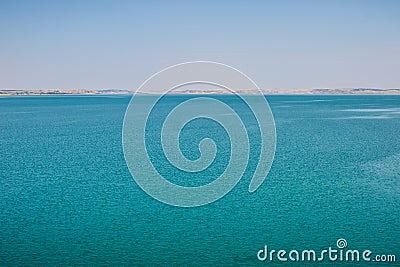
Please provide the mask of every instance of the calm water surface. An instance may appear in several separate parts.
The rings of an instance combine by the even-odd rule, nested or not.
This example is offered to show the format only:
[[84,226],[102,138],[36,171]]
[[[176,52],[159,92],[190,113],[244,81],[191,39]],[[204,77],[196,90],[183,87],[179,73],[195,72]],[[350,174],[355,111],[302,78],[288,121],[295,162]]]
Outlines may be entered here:
[[[267,96],[276,120],[277,136],[277,150],[273,166],[264,184],[253,195],[247,191],[255,161],[250,159],[248,171],[240,182],[227,196],[212,204],[196,208],[178,208],[163,204],[146,195],[134,182],[125,164],[121,142],[121,131],[124,113],[130,98],[125,96],[0,97],[0,266],[140,265],[157,266],[174,265],[238,266],[266,265],[257,261],[257,251],[268,245],[272,249],[299,250],[308,249],[321,250],[330,246],[335,247],[337,238],[346,238],[350,248],[362,250],[368,249],[380,254],[396,254],[400,262],[400,96]],[[197,186],[212,181],[213,176],[220,174],[226,164],[226,134],[210,121],[199,121],[182,131],[182,150],[188,158],[198,158],[197,141],[206,136],[210,136],[222,143],[218,160],[205,176],[197,176],[191,179],[170,169],[163,161],[158,143],[148,145],[153,154],[152,159],[161,172],[169,173],[173,182]],[[154,116],[155,121],[172,106],[187,98],[186,96],[168,96]],[[258,138],[250,115],[247,120],[250,134]],[[217,96],[233,106],[236,100],[226,96]],[[248,116],[244,108],[241,115]]]

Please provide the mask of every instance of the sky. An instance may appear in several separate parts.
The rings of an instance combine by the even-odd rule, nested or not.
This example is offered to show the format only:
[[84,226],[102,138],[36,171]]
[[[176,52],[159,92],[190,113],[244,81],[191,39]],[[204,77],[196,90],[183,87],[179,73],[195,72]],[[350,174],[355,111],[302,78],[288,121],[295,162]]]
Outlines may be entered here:
[[11,1],[0,0],[0,89],[124,89],[135,90],[151,75],[169,66],[187,61],[204,60],[227,64],[245,73],[262,88],[344,88],[357,87],[380,88],[400,88],[400,1],[395,0],[277,1],[101,1],[78,0],[64,1]]

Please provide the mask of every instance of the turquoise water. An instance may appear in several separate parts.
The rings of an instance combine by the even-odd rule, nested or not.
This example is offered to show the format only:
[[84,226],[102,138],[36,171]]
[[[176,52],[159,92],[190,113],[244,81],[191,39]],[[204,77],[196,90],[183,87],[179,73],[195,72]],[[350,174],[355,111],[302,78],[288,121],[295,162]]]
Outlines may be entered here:
[[[216,202],[197,208],[179,208],[166,205],[155,200],[142,191],[133,180],[125,164],[121,143],[121,130],[125,110],[129,101],[129,96],[0,97],[0,266],[137,265],[199,265],[238,266],[266,265],[257,260],[257,251],[267,245],[274,249],[310,249],[321,250],[330,246],[335,247],[337,238],[345,238],[352,249],[368,249],[380,254],[397,254],[397,265],[400,257],[400,96],[338,96],[267,96],[275,117],[277,133],[277,149],[274,164],[264,184],[253,195],[247,191],[254,162],[250,161],[248,171],[240,182],[228,195]],[[173,174],[169,180],[186,185],[197,185],[209,182],[213,174],[219,174],[226,163],[226,135],[209,121],[198,121],[183,131],[183,153],[191,159],[199,156],[192,142],[210,135],[221,142],[220,157],[205,177],[197,176],[190,180],[162,162],[159,143],[149,144],[153,159],[161,172]],[[174,104],[188,98],[183,96],[168,96],[160,107],[158,115],[164,113]],[[258,138],[250,115],[238,105],[237,109],[247,118],[250,135]],[[236,100],[227,96],[217,96],[233,106]],[[396,265],[380,263],[380,267]],[[148,131],[157,135],[157,128]]]

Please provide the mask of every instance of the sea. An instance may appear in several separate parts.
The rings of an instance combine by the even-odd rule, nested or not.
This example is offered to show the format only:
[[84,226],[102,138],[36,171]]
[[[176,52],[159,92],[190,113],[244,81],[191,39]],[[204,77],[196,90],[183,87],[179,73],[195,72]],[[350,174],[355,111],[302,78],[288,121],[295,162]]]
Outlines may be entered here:
[[[219,200],[204,206],[187,208],[171,206],[154,199],[143,191],[134,180],[125,162],[122,145],[122,130],[125,112],[131,97],[127,95],[73,95],[69,96],[0,96],[0,266],[311,266],[400,266],[400,95],[266,95],[274,117],[277,137],[275,158],[270,171],[263,184],[254,193],[249,193],[248,188],[257,159],[250,157],[247,170],[233,190]],[[221,174],[229,156],[226,132],[211,121],[201,120],[182,130],[182,148],[186,157],[193,159],[199,157],[198,143],[201,138],[209,137],[221,143],[218,161],[206,175],[190,176],[181,172],[174,172],[161,155],[160,140],[146,139],[155,167],[172,182],[188,186],[197,186],[211,182]],[[303,261],[292,261],[288,256],[290,251],[315,250],[318,257],[322,250],[331,248],[340,251],[338,240],[345,241],[346,245],[342,250],[371,251],[370,259],[377,255],[397,255],[396,262],[347,262],[343,260]],[[171,95],[164,97],[153,118],[158,120],[176,104],[196,96]],[[233,105],[237,99],[227,95],[214,96],[228,105]],[[272,259],[260,260],[258,256],[264,256],[266,245],[269,252],[276,251]],[[286,251],[286,262],[276,258],[279,250]],[[251,134],[255,121],[250,119],[246,126]],[[240,114],[240,105],[235,106]]]

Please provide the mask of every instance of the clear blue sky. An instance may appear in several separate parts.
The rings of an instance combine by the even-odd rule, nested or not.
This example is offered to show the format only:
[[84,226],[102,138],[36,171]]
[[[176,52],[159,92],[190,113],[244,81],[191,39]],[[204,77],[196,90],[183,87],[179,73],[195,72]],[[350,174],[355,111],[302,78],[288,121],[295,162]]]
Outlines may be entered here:
[[110,88],[135,89],[152,74],[170,65],[193,60],[210,60],[232,65],[247,74],[262,88],[345,87],[363,87],[400,88],[400,0],[356,1],[157,1],[8,1],[0,0],[0,88]]

